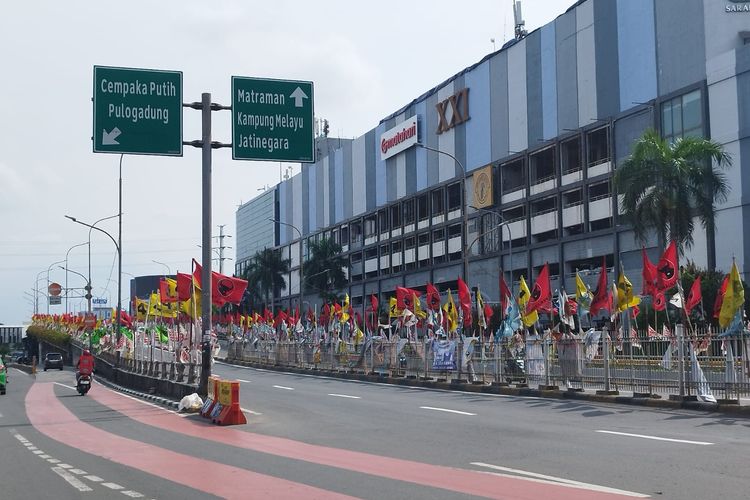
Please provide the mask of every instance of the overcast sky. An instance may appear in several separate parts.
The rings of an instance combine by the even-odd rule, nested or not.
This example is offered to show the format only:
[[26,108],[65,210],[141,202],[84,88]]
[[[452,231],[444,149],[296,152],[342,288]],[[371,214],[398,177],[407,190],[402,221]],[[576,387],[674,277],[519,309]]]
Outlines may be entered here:
[[[0,186],[0,323],[18,324],[30,321],[36,278],[40,289],[46,289],[48,267],[64,258],[71,246],[88,241],[88,229],[63,218],[66,213],[88,223],[118,213],[118,155],[92,153],[92,67],[101,65],[183,71],[183,100],[200,100],[201,92],[211,92],[215,103],[229,104],[231,75],[308,80],[315,82],[315,115],[330,120],[330,136],[357,137],[376,126],[379,120],[494,50],[513,37],[512,0],[458,2],[441,0],[360,2],[344,1],[187,1],[74,2],[30,1],[3,2],[0,8]],[[153,260],[165,263],[171,271],[189,271],[191,257],[201,258],[200,150],[186,146],[183,157],[125,156],[123,164],[123,305],[127,303],[130,275],[162,274],[167,269]],[[213,224],[225,224],[225,234],[234,235],[236,207],[257,195],[260,188],[278,183],[280,163],[232,161],[230,149],[213,151]],[[91,263],[94,294],[116,304],[116,248],[103,233],[91,233]],[[576,0],[525,0],[522,8],[529,32],[563,13]],[[214,140],[231,142],[230,112],[214,112]],[[183,139],[200,139],[200,111],[185,109]],[[86,244],[69,252],[68,268],[87,275],[88,258]],[[49,279],[65,286],[65,273],[54,264]],[[98,224],[117,239],[117,218]],[[69,273],[69,287],[83,287],[83,278]],[[80,298],[70,298],[69,310],[86,308]],[[46,297],[39,294],[40,312],[47,311]],[[230,275],[235,261],[225,261],[225,272]],[[64,313],[64,305],[51,307],[49,312]]]

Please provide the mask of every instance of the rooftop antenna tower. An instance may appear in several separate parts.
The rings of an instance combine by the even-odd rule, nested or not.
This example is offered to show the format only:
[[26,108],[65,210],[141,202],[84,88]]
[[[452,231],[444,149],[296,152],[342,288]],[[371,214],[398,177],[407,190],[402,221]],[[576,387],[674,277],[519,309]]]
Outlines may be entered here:
[[525,22],[523,19],[521,5],[521,0],[513,0],[513,6],[515,25],[515,39],[520,40],[526,36],[528,32],[525,28]]

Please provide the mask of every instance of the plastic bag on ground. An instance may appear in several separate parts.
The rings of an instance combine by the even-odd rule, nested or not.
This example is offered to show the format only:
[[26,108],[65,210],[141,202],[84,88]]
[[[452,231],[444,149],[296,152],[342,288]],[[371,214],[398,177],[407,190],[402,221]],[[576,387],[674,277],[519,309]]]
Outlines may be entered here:
[[194,413],[200,411],[203,405],[203,402],[201,398],[197,393],[193,393],[182,398],[178,406],[178,411],[183,412]]

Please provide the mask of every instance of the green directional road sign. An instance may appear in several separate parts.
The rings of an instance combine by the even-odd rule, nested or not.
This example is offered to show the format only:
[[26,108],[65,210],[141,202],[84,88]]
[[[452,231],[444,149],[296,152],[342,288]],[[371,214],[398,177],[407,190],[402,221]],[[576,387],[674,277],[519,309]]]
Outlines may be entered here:
[[233,159],[305,162],[315,162],[313,132],[313,82],[267,79],[232,76],[232,141]]
[[94,84],[93,151],[101,153],[116,153],[182,156],[182,72],[98,66],[94,66]]

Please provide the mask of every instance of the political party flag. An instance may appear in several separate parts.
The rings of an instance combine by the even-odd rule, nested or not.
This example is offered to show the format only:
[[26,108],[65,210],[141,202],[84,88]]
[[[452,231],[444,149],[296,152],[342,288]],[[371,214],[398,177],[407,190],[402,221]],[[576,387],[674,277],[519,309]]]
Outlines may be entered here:
[[713,312],[713,316],[716,320],[719,318],[724,296],[726,292],[729,282],[729,275],[726,275],[723,280],[721,285],[717,293],[714,305]]
[[458,326],[458,312],[456,308],[452,294],[450,288],[448,291],[446,303],[442,306],[443,310],[447,328],[448,331],[452,333],[456,331]]
[[176,287],[178,299],[180,301],[185,301],[191,299],[191,292],[193,280],[191,275],[186,273],[177,273],[177,277],[176,281],[177,283]]
[[508,286],[506,282],[503,274],[501,272],[500,281],[500,302],[501,310],[504,311],[508,308],[508,300],[512,297],[512,293]]
[[682,309],[683,305],[681,296],[680,296],[679,292],[674,294],[670,300],[670,304],[677,308]]
[[476,298],[477,304],[478,326],[486,329],[487,325],[484,312],[484,308],[485,304],[479,289],[477,289]]
[[167,278],[161,278],[160,281],[160,294],[161,302],[165,303],[174,302],[178,301],[177,286],[177,282],[175,279]]
[[[212,271],[211,287],[212,305],[222,306],[227,303],[238,305],[240,302],[248,285],[247,281],[239,278],[227,276]],[[198,286],[202,286],[202,266],[194,260],[194,270],[193,275]]]
[[656,267],[657,271],[657,282],[659,290],[665,290],[670,288],[676,284],[677,280],[678,259],[676,242],[673,239],[662,255]]
[[583,281],[578,272],[576,272],[576,301],[578,305],[579,314],[583,315],[588,313],[590,306],[591,306],[592,296],[591,290],[589,288]]
[[551,312],[552,310],[549,271],[548,263],[545,263],[536,280],[530,293],[530,297],[528,302],[526,305],[526,315],[534,311]]
[[459,302],[463,315],[464,327],[470,327],[472,322],[471,293],[467,284],[459,277],[458,280],[458,292]]
[[401,315],[402,310],[398,308],[398,299],[395,297],[391,297],[389,300],[389,318],[391,318],[400,317]]
[[440,294],[436,287],[432,283],[427,283],[426,288],[427,304],[428,308],[432,311],[439,311],[441,306],[440,299]]
[[415,316],[419,319],[424,319],[427,317],[427,313],[422,309],[421,305],[421,301],[419,297],[415,294],[412,298],[412,302],[414,306],[414,310],[413,311]]
[[522,324],[522,319],[518,304],[514,298],[510,297],[508,301],[508,304],[505,310],[505,317],[499,331],[501,337],[511,337],[515,332],[521,328]]
[[538,321],[538,312],[535,310],[531,312],[527,313],[525,311],[530,298],[530,292],[523,276],[521,276],[520,279],[518,301],[517,301],[521,314],[522,321],[525,326],[530,326]]
[[634,296],[632,283],[628,279],[624,273],[624,271],[621,267],[617,285],[617,308],[618,312],[623,312],[629,308],[636,306],[640,303],[640,297]]
[[595,316],[600,310],[604,310],[610,312],[609,306],[610,302],[609,290],[609,286],[607,282],[607,271],[605,258],[603,256],[600,276],[598,280],[597,288],[590,306],[590,312],[591,316]]
[[652,302],[653,308],[657,311],[662,311],[666,309],[666,305],[667,301],[664,291],[660,290],[655,292],[655,294],[652,298]]
[[689,314],[691,313],[692,309],[702,301],[701,280],[701,276],[697,276],[692,285],[686,299],[685,308],[686,313]]
[[744,294],[744,289],[740,278],[738,269],[735,262],[733,262],[729,277],[728,284],[722,302],[719,318],[719,323],[722,328],[726,328],[735,316],[736,312],[743,306],[745,301]]
[[642,258],[643,262],[642,279],[643,282],[642,295],[649,295],[654,296],[658,290],[657,281],[657,270],[655,265],[650,260],[646,251],[645,247],[642,247]]
[[338,320],[342,323],[348,322],[350,318],[350,299],[347,292],[345,298],[344,303],[341,308],[341,313]]
[[413,310],[413,295],[420,296],[421,292],[407,288],[403,287],[396,287],[396,291],[397,307],[400,310],[406,309]]

